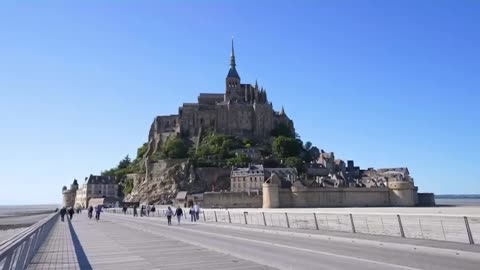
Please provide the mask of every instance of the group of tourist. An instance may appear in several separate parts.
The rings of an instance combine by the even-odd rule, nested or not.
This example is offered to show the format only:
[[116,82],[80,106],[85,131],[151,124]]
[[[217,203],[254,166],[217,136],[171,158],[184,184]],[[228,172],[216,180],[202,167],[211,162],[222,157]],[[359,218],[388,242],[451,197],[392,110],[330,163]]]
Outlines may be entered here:
[[[82,210],[75,209],[72,207],[66,208],[68,207],[62,207],[60,210],[60,217],[62,222],[64,222],[65,218],[66,215],[69,220],[72,220],[73,218],[74,213],[80,214]],[[96,221],[100,221],[100,215],[102,211],[102,206],[100,205],[94,206],[96,207],[90,206],[88,209],[88,216],[91,220],[93,216],[93,212],[95,212],[95,217]]]
[[[140,215],[141,217],[146,216],[150,216],[151,213],[153,216],[156,211],[156,209],[154,205],[147,205],[149,206],[142,205],[140,208]],[[138,207],[139,206],[135,205],[133,207],[133,216],[136,217],[138,216]],[[122,208],[122,212],[125,216],[127,213],[127,206],[123,206]]]
[[[167,218],[167,223],[170,227],[171,223],[172,216],[176,216],[177,218],[178,225],[180,225],[181,221],[181,219],[184,215],[182,208],[178,205],[174,213],[170,206],[166,210],[165,214]],[[189,211],[191,222],[195,222],[199,220],[200,208],[197,204],[191,206]]]
[[62,207],[61,211],[60,209],[60,214],[61,220],[63,223],[66,215],[68,216],[66,217],[70,220],[74,219],[73,218],[74,212],[75,212],[73,208],[71,207],[67,209],[66,207]]
[[[179,204],[174,212],[170,206],[163,212],[167,218],[167,225],[171,225],[172,216],[176,216],[179,225],[183,216],[187,214],[183,210]],[[140,217],[154,215],[156,209],[154,205],[141,205],[140,208]],[[199,218],[200,212],[200,208],[198,204],[195,204],[190,207],[189,212],[191,222],[196,222]],[[133,216],[138,218],[138,210],[139,206],[135,205],[133,207]],[[123,205],[122,212],[125,216],[127,213],[128,207]]]
[[[167,218],[167,224],[170,226],[172,223],[172,217],[176,215],[178,225],[180,225],[182,217],[186,215],[180,205],[178,205],[174,212],[170,206],[163,212]],[[98,205],[94,207],[90,205],[87,210],[89,219],[93,219],[93,214],[95,211],[95,217],[96,221],[99,221],[102,210],[102,205]],[[68,218],[71,221],[75,212],[80,213],[82,212],[77,209],[76,210],[72,207],[69,208],[63,207],[60,211],[61,220],[63,223],[66,214]],[[198,204],[195,204],[190,207],[189,212],[191,222],[198,222],[200,213],[200,208]],[[142,205],[140,208],[140,217],[149,216],[152,212],[152,217],[156,210],[155,205]],[[136,204],[133,208],[133,216],[136,217],[138,216],[138,207]],[[127,215],[127,206],[122,206],[122,213]]]
[[95,212],[95,218],[97,222],[101,219],[100,218],[101,212],[103,212],[103,207],[102,205],[98,205],[94,207],[93,206],[89,206],[88,211],[88,215],[89,219],[92,219],[93,215],[93,212]]

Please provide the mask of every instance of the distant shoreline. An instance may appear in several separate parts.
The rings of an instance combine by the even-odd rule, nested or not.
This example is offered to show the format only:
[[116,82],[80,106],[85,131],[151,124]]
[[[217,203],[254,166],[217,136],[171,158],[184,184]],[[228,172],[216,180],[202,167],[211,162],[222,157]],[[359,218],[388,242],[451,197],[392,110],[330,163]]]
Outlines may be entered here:
[[435,198],[438,199],[480,199],[480,194],[442,194],[438,195],[435,195]]

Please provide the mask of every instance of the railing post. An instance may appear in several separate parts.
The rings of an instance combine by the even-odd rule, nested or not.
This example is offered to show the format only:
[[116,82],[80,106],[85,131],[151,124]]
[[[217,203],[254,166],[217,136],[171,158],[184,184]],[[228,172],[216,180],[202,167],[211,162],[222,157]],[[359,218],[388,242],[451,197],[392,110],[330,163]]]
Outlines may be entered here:
[[35,233],[31,236],[31,240],[29,250],[27,256],[27,262],[31,262],[30,261],[33,257],[35,254],[34,247],[35,247],[38,236],[38,235],[39,234]]
[[7,270],[10,269],[12,262],[12,258],[15,254],[14,255],[14,250],[10,251],[8,255],[6,257],[5,262],[4,260],[3,270]]
[[229,211],[227,211],[228,215],[229,223],[233,223],[231,221],[231,216]]
[[403,238],[405,238],[404,228],[403,227],[400,215],[397,214],[397,217],[399,225],[401,236]]
[[443,223],[443,222],[441,219],[440,222],[442,227],[443,237],[444,235],[444,240],[447,241],[446,237],[445,230]]
[[285,212],[285,215],[287,224],[287,228],[290,228],[289,220],[287,212]]
[[352,231],[354,233],[356,233],[356,229],[354,224],[353,215],[351,214],[349,214],[351,223]]
[[216,211],[214,211],[215,221],[216,222],[218,222]]
[[244,216],[245,224],[248,225],[247,218],[247,216],[248,212],[244,212]]
[[474,244],[474,240],[472,234],[469,224],[468,217],[464,216],[465,225],[466,227],[469,240],[469,243],[473,245]]
[[316,230],[319,230],[319,227],[317,218],[316,213],[313,213],[315,225],[316,226]]
[[28,251],[31,243],[31,238],[29,238],[29,239],[25,241],[23,245],[19,255],[17,259],[16,268],[14,269],[18,270],[22,270],[26,268]]
[[262,213],[264,224],[264,226],[267,226],[265,215],[265,214],[263,211]]

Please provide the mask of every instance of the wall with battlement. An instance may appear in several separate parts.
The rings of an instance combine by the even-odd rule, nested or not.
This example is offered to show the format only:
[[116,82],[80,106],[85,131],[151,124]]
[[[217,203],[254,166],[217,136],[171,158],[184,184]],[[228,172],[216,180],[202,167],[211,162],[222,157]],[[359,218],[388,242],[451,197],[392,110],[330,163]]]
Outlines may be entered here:
[[210,208],[261,208],[263,203],[261,194],[253,193],[248,194],[247,192],[205,192],[203,199],[203,207]]
[[[213,192],[205,193],[204,198],[204,207],[211,208],[209,207],[246,208],[252,207],[275,208],[296,208],[319,207],[378,207],[401,206],[417,206],[419,202],[416,187],[412,186],[408,187],[402,183],[396,186],[397,188],[401,186],[404,189],[392,189],[387,187],[379,188],[346,187],[344,188],[297,188],[285,189],[273,188],[273,184],[265,183],[263,186],[263,195],[251,194],[236,192]],[[432,205],[432,199],[425,195],[422,201],[428,201]]]
[[307,189],[300,189],[296,190],[288,189],[279,189],[279,200],[281,208],[304,207],[375,207],[390,206],[390,190],[387,188],[312,188]]

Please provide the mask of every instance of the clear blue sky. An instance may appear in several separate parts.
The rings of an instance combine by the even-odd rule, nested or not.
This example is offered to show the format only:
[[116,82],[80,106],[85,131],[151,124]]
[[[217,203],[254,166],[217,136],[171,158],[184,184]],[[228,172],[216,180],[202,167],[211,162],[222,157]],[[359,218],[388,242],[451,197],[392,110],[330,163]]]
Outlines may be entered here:
[[337,158],[355,160],[362,168],[408,166],[420,190],[439,193],[480,193],[479,159],[480,147],[480,73],[480,1],[409,1],[228,1],[190,1],[92,1],[3,1],[0,6],[0,204],[59,203],[61,186],[114,166],[127,154],[135,156],[137,147],[146,141],[150,125],[155,116],[176,113],[182,102],[195,102],[199,92],[224,92],[224,80],[228,70],[231,36],[235,38],[238,71],[244,83],[257,81],[266,88],[270,99],[277,110],[284,104],[287,113],[295,122],[297,131],[304,141],[309,140],[322,149],[335,152]]

